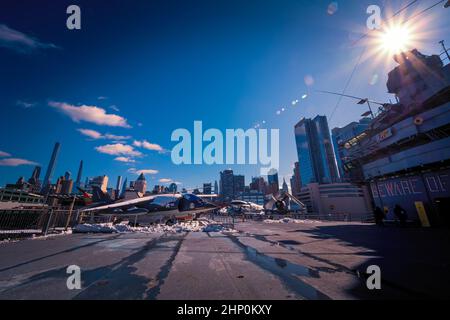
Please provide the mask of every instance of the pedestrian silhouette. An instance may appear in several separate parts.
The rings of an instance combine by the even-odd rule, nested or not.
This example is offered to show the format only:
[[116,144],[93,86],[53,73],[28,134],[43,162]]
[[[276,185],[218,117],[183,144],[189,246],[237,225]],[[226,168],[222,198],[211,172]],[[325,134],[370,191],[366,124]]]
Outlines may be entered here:
[[384,214],[381,208],[377,206],[376,206],[374,210],[374,214],[375,222],[378,226],[384,226]]
[[400,205],[396,204],[394,208],[394,213],[397,218],[400,222],[400,226],[406,226],[407,217],[407,213],[406,212]]

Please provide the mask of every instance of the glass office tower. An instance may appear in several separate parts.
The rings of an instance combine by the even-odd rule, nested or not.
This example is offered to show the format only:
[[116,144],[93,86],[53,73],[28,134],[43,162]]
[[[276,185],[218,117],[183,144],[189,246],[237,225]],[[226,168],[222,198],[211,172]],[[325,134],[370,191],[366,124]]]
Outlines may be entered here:
[[300,175],[303,186],[312,183],[330,183],[339,182],[339,177],[328,124],[325,116],[318,116],[313,119],[309,119],[303,118],[295,127],[295,135],[297,148],[297,152],[300,166]]

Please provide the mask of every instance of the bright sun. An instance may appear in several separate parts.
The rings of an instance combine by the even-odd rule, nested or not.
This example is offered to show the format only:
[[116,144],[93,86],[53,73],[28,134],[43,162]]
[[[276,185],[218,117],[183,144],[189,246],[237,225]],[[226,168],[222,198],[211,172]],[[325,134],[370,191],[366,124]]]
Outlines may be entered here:
[[396,54],[406,50],[410,47],[411,43],[411,36],[410,32],[406,26],[394,26],[386,30],[385,30],[381,36],[381,44],[383,49],[387,52],[391,54]]

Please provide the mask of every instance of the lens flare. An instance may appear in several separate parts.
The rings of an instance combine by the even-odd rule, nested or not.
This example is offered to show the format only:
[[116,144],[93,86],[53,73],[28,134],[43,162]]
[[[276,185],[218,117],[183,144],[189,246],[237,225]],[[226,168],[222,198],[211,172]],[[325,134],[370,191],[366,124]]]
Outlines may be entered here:
[[406,26],[397,25],[399,26],[394,26],[387,29],[381,34],[380,39],[383,50],[391,54],[397,54],[406,50],[410,49],[411,43],[411,34]]

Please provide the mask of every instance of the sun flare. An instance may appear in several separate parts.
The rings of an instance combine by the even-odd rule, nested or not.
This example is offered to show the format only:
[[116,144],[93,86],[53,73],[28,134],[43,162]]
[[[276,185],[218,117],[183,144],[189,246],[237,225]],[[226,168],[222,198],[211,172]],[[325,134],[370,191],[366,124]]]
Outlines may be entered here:
[[399,26],[394,26],[387,29],[383,32],[380,37],[381,45],[384,51],[391,54],[396,54],[404,51],[410,49],[411,43],[411,32],[406,26],[398,25]]

